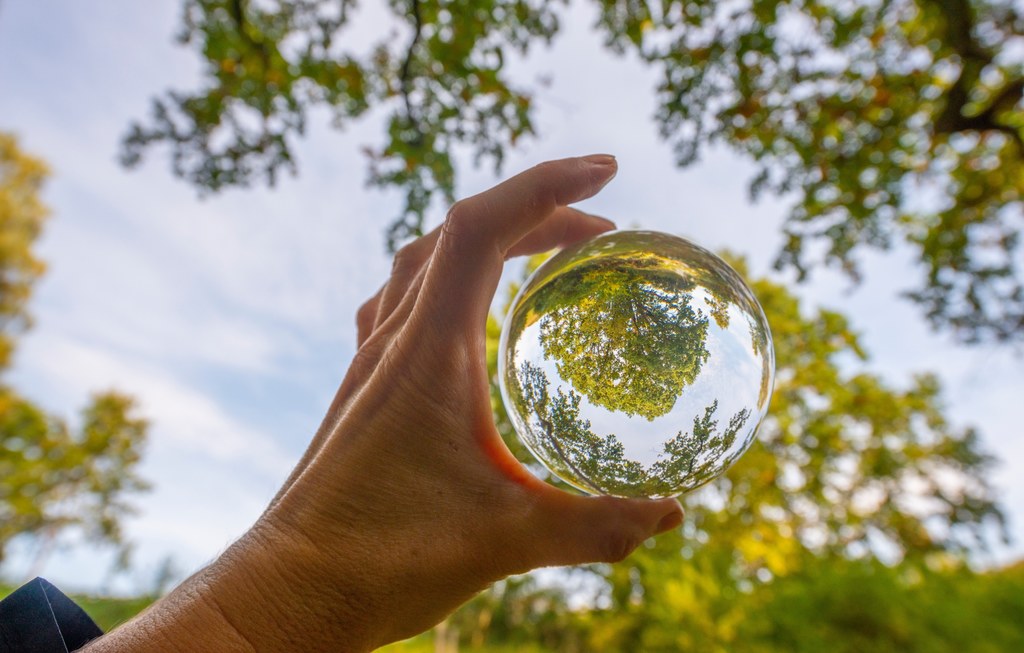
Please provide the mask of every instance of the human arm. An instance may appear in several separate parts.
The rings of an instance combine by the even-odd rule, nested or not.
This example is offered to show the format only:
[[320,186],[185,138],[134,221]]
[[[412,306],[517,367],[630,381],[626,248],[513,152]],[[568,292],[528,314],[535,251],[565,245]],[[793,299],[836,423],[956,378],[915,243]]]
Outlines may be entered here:
[[453,206],[442,226],[398,252],[389,282],[358,312],[359,348],[317,435],[282,489],[254,526],[218,558],[140,616],[86,647],[89,653],[124,651],[368,650],[426,630],[487,585],[506,576],[545,566],[621,560],[647,537],[681,523],[679,502],[577,496],[554,488],[530,475],[502,444],[491,413],[485,352],[485,323],[505,259],[575,242],[611,228],[608,222],[566,207],[598,192],[617,171],[612,157],[598,156],[545,163]]

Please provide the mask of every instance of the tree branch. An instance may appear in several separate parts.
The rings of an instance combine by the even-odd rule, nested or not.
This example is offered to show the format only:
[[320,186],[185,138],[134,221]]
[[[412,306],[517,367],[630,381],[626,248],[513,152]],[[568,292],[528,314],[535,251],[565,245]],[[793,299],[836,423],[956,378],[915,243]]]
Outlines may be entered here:
[[1019,129],[999,121],[999,115],[1003,110],[1007,111],[1017,104],[1024,95],[1024,80],[1019,80],[1006,86],[989,104],[983,112],[974,116],[965,116],[962,111],[968,102],[968,90],[962,81],[964,76],[962,72],[961,77],[950,91],[945,108],[934,123],[934,133],[939,134],[950,134],[968,131],[998,131],[1006,134],[1016,141],[1024,154],[1024,140]]
[[413,36],[408,48],[400,73],[400,86],[406,112],[406,117],[410,127],[414,128],[418,132],[417,140],[422,140],[422,134],[420,128],[420,122],[412,105],[411,95],[413,90],[410,72],[416,49],[421,39],[423,26],[420,0],[411,0],[411,12],[413,20]]

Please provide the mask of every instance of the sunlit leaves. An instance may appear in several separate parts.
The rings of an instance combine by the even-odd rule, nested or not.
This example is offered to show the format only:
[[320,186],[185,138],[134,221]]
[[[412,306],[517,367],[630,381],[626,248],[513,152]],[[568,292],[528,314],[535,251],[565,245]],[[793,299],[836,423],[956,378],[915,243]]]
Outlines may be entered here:
[[199,50],[205,63],[204,87],[192,93],[170,92],[154,101],[149,124],[135,123],[124,140],[123,162],[135,166],[149,145],[162,142],[170,145],[174,172],[207,192],[263,180],[272,184],[282,170],[295,171],[292,140],[303,133],[310,108],[328,106],[336,126],[344,127],[372,107],[383,107],[388,114],[385,144],[367,146],[370,185],[402,188],[406,198],[403,213],[388,231],[392,247],[420,232],[426,210],[436,195],[454,202],[453,148],[467,144],[476,161],[500,166],[507,147],[532,131],[530,92],[512,85],[503,66],[508,51],[525,52],[536,41],[547,41],[558,27],[551,3],[528,0],[484,0],[473,2],[409,0],[388,3],[401,32],[382,33],[371,48],[360,50],[348,47],[354,3],[343,0],[312,0],[253,2],[246,0],[185,0],[183,42]]
[[[907,242],[920,260],[920,278],[904,286],[935,327],[949,329],[961,340],[1018,340],[1024,332],[1024,290],[1017,235],[1024,223],[1024,143],[1022,139],[1024,60],[1012,53],[1024,37],[1020,15],[1010,2],[958,0],[947,4],[928,0],[856,3],[827,0],[781,2],[752,0],[748,3],[675,2],[655,3],[654,24],[634,46],[649,63],[662,71],[658,120],[665,136],[674,143],[680,165],[693,163],[706,143],[722,142],[752,158],[761,168],[751,185],[752,193],[791,193],[795,201],[786,225],[787,242],[777,261],[805,275],[816,263],[832,264],[859,279],[859,252],[865,247],[885,248]],[[619,3],[606,3],[606,14],[619,10]],[[649,20],[646,14],[637,13],[633,22]]]
[[558,304],[535,309],[544,314],[540,322],[540,339],[545,356],[555,359],[559,374],[592,403],[615,411],[652,420],[671,411],[684,388],[693,383],[709,356],[706,346],[709,317],[691,305],[690,288],[680,283],[678,275],[642,269],[643,261],[636,261],[637,269],[630,269],[610,261],[595,261],[570,270],[551,282],[549,296]]
[[[633,53],[661,73],[656,120],[682,166],[694,163],[707,144],[723,143],[756,162],[760,170],[751,183],[751,193],[776,192],[794,199],[778,264],[805,274],[819,264],[833,265],[858,279],[862,250],[907,244],[919,262],[919,276],[903,286],[933,325],[965,341],[1019,341],[1024,333],[1024,291],[1018,235],[1024,221],[1024,108],[1023,17],[1013,0],[905,0],[858,2],[839,0],[661,0],[597,0],[597,27],[610,50]],[[358,14],[349,0],[185,0],[184,42],[199,50],[205,65],[204,85],[194,92],[170,92],[154,102],[150,121],[132,127],[124,142],[123,161],[133,166],[151,143],[169,143],[175,172],[205,191],[275,179],[281,170],[294,170],[293,140],[303,132],[310,108],[327,106],[339,128],[349,125],[373,107],[385,111],[387,134],[367,146],[371,185],[400,188],[406,198],[401,214],[388,230],[391,247],[418,234],[433,199],[454,200],[456,151],[469,151],[475,161],[500,165],[507,149],[534,132],[532,88],[512,82],[505,65],[508,56],[555,37],[563,4],[527,0],[393,0],[387,4],[397,29],[383,34],[367,49],[348,47]]]
[[76,529],[90,540],[123,545],[122,519],[134,512],[126,500],[126,495],[148,488],[135,471],[146,437],[147,423],[138,416],[132,399],[114,392],[96,395],[83,412],[81,428],[74,430],[62,420],[52,417],[7,387],[0,387],[0,560],[8,543],[17,536],[53,538],[67,529]]
[[[980,450],[975,431],[953,427],[944,416],[939,383],[932,375],[918,375],[904,388],[895,388],[874,374],[857,369],[865,355],[844,316],[826,310],[805,314],[789,290],[763,279],[752,284],[772,325],[778,368],[772,404],[756,445],[729,473],[717,500],[725,501],[722,521],[708,517],[706,525],[717,538],[730,537],[718,527],[746,539],[752,522],[769,526],[757,536],[771,546],[776,541],[795,537],[809,551],[847,556],[878,556],[888,560],[924,556],[937,551],[964,551],[979,545],[986,525],[1002,523],[985,473],[991,462]],[[744,562],[756,568],[764,562],[750,558]]]
[[27,306],[34,283],[45,269],[44,263],[35,256],[32,246],[40,234],[49,211],[38,196],[49,172],[44,162],[21,151],[13,135],[0,132],[0,371],[9,365],[15,336],[30,324]]

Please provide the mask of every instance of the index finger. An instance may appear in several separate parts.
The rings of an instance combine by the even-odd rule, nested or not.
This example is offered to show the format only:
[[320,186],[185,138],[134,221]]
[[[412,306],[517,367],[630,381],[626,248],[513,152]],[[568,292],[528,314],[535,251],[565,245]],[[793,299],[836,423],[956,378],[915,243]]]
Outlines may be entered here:
[[426,295],[446,304],[450,317],[461,315],[477,321],[485,320],[507,254],[519,241],[556,213],[558,208],[593,196],[614,177],[618,167],[613,156],[601,154],[546,162],[525,171],[489,190],[456,203],[448,214],[424,284]]

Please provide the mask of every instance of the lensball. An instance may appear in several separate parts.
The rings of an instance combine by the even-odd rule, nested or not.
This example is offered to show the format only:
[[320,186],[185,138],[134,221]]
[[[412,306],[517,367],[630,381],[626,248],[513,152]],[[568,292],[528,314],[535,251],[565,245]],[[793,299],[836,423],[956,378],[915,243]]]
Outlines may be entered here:
[[774,352],[768,324],[759,303],[738,273],[716,255],[683,238],[651,231],[614,231],[561,251],[541,265],[520,289],[504,322],[499,351],[499,383],[508,415],[521,441],[548,470],[569,484],[587,493],[631,497],[667,497],[688,492],[719,476],[748,449],[767,408],[774,383]]

